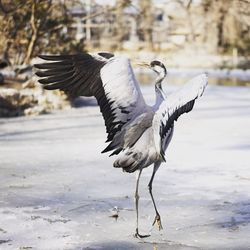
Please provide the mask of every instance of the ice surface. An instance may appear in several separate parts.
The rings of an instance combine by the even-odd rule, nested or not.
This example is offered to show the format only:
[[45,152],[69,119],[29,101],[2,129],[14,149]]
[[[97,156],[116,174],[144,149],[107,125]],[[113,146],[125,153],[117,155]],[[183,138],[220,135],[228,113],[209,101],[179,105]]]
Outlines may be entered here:
[[[105,146],[105,129],[98,108],[93,103],[89,106],[37,117],[23,117],[0,120],[0,249],[39,249],[44,250],[71,249],[169,249],[173,250],[194,249],[250,249],[250,92],[250,88],[209,86],[201,99],[197,101],[192,112],[181,117],[177,122],[174,136],[167,152],[167,162],[158,170],[154,183],[153,190],[162,218],[164,230],[159,232],[154,227],[151,237],[143,240],[133,238],[135,227],[135,214],[133,197],[135,182],[135,175],[123,173],[120,169],[113,169],[112,164],[114,159],[100,153]],[[153,169],[149,168],[143,172],[140,188],[140,228],[142,232],[149,232],[154,218],[154,210],[146,187]],[[154,86],[148,86],[143,88],[146,99],[152,103],[154,99]],[[168,90],[172,91],[176,88],[168,85]],[[112,216],[118,212],[118,220]]]

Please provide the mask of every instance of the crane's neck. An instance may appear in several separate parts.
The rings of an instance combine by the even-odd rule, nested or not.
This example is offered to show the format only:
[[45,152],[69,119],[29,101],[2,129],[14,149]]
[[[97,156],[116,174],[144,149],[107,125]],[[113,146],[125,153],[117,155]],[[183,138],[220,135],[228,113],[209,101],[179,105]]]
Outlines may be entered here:
[[161,84],[165,77],[166,77],[166,73],[164,72],[160,72],[157,77],[155,81],[155,86],[158,86],[161,90]]
[[158,108],[162,102],[165,98],[165,94],[163,90],[162,91],[162,87],[161,83],[163,79],[162,79],[159,81],[156,80],[155,89],[156,97],[156,101],[154,107],[155,109],[159,109]]
[[156,97],[156,101],[154,106],[155,110],[158,109],[158,108],[163,101],[166,97],[164,92],[162,88],[162,82],[166,76],[167,74],[167,72],[165,66],[161,63],[156,61],[152,61],[154,62],[151,62],[151,66],[153,63],[153,70],[157,73],[157,77],[155,81],[155,87]]

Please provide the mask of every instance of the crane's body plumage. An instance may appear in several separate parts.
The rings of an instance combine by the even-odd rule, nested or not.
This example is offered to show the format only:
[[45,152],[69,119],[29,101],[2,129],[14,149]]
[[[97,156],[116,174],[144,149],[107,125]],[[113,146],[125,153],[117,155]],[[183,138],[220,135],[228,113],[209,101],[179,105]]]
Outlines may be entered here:
[[[49,56],[40,56],[41,58],[53,62],[38,64],[34,66],[40,70],[35,73],[40,77],[39,82],[43,84],[45,89],[61,89],[73,96],[93,96],[96,98],[104,119],[109,145],[101,152],[106,152],[111,151],[111,155],[118,155],[113,167],[120,168],[129,173],[139,170],[141,174],[142,169],[154,164],[153,174],[150,181],[149,186],[150,193],[156,212],[156,221],[161,229],[160,217],[155,204],[152,193],[152,184],[154,176],[161,163],[165,160],[165,152],[172,138],[174,129],[174,123],[181,114],[192,110],[195,100],[202,95],[207,84],[207,76],[204,74],[198,76],[191,80],[178,91],[168,96],[164,93],[161,84],[167,73],[165,66],[158,61],[152,61],[149,67],[157,73],[155,84],[156,101],[153,106],[147,105],[144,99],[140,88],[135,76],[129,59],[123,56],[115,56],[109,53],[101,53],[94,55],[84,53],[75,55]],[[140,173],[137,182],[136,193],[137,227],[136,232],[137,236],[143,237],[138,232],[138,187]]]

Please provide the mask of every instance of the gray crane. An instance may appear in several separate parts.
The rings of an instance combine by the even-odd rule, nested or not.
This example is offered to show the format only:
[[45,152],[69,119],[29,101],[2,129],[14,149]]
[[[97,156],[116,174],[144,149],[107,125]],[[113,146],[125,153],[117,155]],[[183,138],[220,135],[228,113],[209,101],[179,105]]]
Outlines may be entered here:
[[206,74],[202,74],[192,79],[176,92],[167,96],[164,92],[161,84],[167,73],[165,66],[160,61],[153,61],[149,64],[143,63],[142,65],[149,67],[156,72],[155,88],[156,100],[153,106],[147,105],[144,99],[138,83],[136,79],[129,59],[124,56],[114,56],[113,54],[103,52],[95,55],[84,53],[73,55],[41,55],[40,58],[51,62],[42,63],[34,65],[38,70],[35,74],[40,77],[39,82],[44,85],[44,88],[49,90],[58,89],[62,90],[73,96],[93,96],[96,98],[105,122],[108,146],[102,152],[102,153],[111,151],[111,155],[118,155],[113,165],[116,168],[121,168],[126,172],[131,173],[137,171],[137,175],[135,195],[136,219],[136,229],[135,236],[141,238],[150,236],[150,234],[144,235],[140,234],[138,227],[139,180],[143,169],[153,164],[153,172],[148,185],[149,191],[156,214],[153,224],[157,224],[160,231],[162,227],[161,219],[152,192],[152,186],[155,174],[160,166],[165,160],[165,152],[172,138],[174,127],[174,123],[181,114],[191,111],[193,107],[195,100],[202,95],[207,84],[207,78]]

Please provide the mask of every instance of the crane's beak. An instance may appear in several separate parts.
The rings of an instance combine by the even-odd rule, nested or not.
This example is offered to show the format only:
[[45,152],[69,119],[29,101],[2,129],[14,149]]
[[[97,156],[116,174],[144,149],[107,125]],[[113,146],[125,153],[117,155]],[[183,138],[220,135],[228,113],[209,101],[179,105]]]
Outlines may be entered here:
[[135,61],[132,63],[136,66],[138,66],[150,68],[150,64],[146,62],[139,61]]

